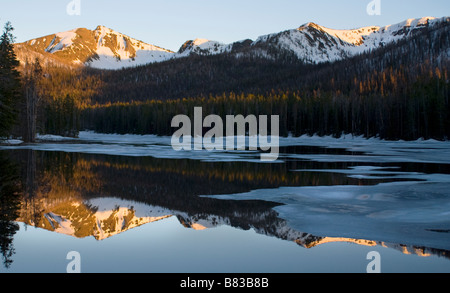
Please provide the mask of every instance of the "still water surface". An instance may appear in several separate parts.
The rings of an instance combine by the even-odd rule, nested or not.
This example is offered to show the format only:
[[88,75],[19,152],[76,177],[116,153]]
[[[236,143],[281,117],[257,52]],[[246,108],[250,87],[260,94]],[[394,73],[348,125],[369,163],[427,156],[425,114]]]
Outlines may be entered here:
[[166,272],[170,273],[213,272],[240,273],[365,272],[369,261],[365,258],[371,250],[381,253],[381,272],[450,272],[450,163],[447,158],[450,148],[447,142],[385,142],[357,139],[342,140],[309,138],[282,140],[280,160],[273,163],[260,163],[255,152],[179,153],[172,152],[167,138],[132,136],[111,136],[82,133],[80,140],[42,142],[38,144],[0,147],[1,223],[0,233],[2,260],[0,272],[65,272],[69,260],[65,259],[68,252],[77,251],[81,254],[81,272]]

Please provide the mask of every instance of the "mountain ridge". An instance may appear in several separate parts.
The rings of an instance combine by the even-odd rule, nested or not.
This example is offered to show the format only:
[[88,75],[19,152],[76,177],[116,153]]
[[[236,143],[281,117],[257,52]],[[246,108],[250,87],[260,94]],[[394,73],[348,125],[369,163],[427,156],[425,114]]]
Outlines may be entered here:
[[99,24],[93,31],[85,28],[77,28],[69,31],[61,32],[37,38],[21,43],[15,45],[19,52],[18,57],[23,64],[26,57],[26,51],[29,51],[41,54],[46,57],[50,54],[58,61],[69,66],[87,66],[102,69],[118,69],[125,67],[141,65],[156,62],[166,61],[173,52],[158,46],[149,44],[113,30]]
[[297,28],[260,36],[255,40],[248,39],[227,44],[211,40],[203,39],[187,40],[176,52],[140,41],[101,25],[92,30],[81,28],[33,39],[16,45],[19,52],[19,59],[23,64],[28,55],[39,53],[44,58],[56,57],[55,62],[61,62],[68,66],[85,66],[100,69],[118,69],[167,61],[173,59],[187,57],[193,54],[200,55],[232,54],[237,57],[248,54],[270,59],[276,59],[278,54],[291,54],[305,63],[312,64],[337,61],[369,51],[408,37],[418,30],[444,22],[450,23],[450,17],[423,17],[421,18],[411,18],[396,24],[388,25],[383,27],[375,26],[370,26],[353,29],[331,29],[312,22],[306,23]]

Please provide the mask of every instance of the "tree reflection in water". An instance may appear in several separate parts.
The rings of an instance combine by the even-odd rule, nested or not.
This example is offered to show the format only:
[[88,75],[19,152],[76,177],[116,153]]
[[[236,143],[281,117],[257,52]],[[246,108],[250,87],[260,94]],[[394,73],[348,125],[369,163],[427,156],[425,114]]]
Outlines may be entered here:
[[[223,200],[202,197],[198,195],[232,194],[265,188],[269,189],[288,186],[374,185],[391,179],[369,180],[352,178],[344,174],[323,172],[291,172],[297,169],[348,169],[352,163],[324,163],[289,161],[282,164],[258,164],[246,162],[207,162],[185,159],[179,160],[159,159],[148,157],[131,157],[55,152],[44,152],[20,150],[9,153],[15,161],[20,162],[21,172],[2,154],[1,183],[2,213],[1,240],[5,266],[9,266],[14,252],[12,238],[18,227],[15,221],[22,222],[28,225],[73,236],[78,238],[91,237],[100,240],[116,235],[134,227],[173,216],[186,228],[201,229],[223,224],[245,230],[253,229],[258,233],[294,242],[307,249],[328,242],[350,242],[362,245],[381,245],[404,251],[406,246],[372,240],[362,240],[337,237],[316,236],[305,232],[293,230],[273,209],[278,203],[256,200]],[[422,255],[431,254],[448,257],[448,252],[431,248],[408,247],[407,252]],[[123,205],[106,208],[100,205],[109,202]],[[139,208],[147,212],[143,215],[138,213]],[[21,197],[21,182],[24,189]]]
[[12,257],[15,252],[13,244],[13,237],[19,229],[19,226],[15,220],[18,219],[20,210],[21,189],[21,183],[19,174],[19,170],[16,164],[11,161],[7,154],[0,152],[0,250],[2,255],[2,259],[4,267],[9,268],[13,262]]

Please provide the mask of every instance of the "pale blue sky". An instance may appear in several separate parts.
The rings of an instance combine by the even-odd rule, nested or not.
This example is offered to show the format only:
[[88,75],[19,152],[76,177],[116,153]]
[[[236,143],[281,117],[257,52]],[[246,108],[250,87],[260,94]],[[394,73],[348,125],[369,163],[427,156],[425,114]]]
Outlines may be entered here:
[[372,0],[276,0],[230,0],[226,1],[210,0],[175,0],[169,1],[135,0],[120,1],[112,0],[80,0],[81,15],[69,16],[65,9],[72,0],[0,0],[0,25],[10,20],[16,29],[15,34],[19,42],[54,33],[81,27],[93,29],[98,25],[103,25],[143,41],[176,51],[187,39],[204,38],[227,43],[248,38],[254,39],[258,36],[298,27],[306,22],[314,22],[330,28],[347,29],[373,25],[381,26],[400,22],[407,19],[428,16],[450,16],[450,0],[381,0],[381,16],[369,16],[366,12],[366,7]]

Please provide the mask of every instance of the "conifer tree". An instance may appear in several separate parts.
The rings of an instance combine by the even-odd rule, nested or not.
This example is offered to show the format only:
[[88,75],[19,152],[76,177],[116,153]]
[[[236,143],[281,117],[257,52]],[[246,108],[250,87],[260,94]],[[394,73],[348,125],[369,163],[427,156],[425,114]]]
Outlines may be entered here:
[[11,133],[13,127],[16,122],[18,101],[21,95],[21,88],[20,75],[17,69],[19,62],[16,57],[13,45],[14,41],[14,37],[12,33],[14,29],[9,21],[5,25],[3,33],[0,38],[0,137],[8,137]]

